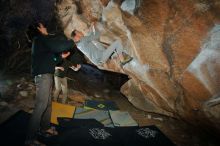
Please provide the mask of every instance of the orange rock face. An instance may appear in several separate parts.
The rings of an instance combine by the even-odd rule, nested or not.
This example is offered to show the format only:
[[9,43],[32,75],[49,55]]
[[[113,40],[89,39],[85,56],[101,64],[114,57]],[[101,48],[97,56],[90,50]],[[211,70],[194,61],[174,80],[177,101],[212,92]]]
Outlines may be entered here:
[[[123,42],[124,50],[134,58],[133,60],[121,68],[115,60],[109,60],[104,67],[108,70],[125,73],[132,79],[128,82],[120,89],[128,98],[129,101],[136,107],[146,111],[155,112],[171,116],[180,116],[192,123],[204,125],[209,124],[209,127],[220,130],[219,122],[220,120],[220,45],[220,25],[219,25],[220,4],[218,0],[204,2],[198,1],[180,0],[176,1],[172,0],[164,0],[158,1],[152,0],[143,1],[134,15],[128,14],[127,12],[121,11],[120,6],[111,6],[115,13],[110,12],[111,7],[107,5],[109,13],[105,12],[106,18],[103,32],[100,40],[112,40],[120,38]],[[88,21],[96,17],[98,21],[102,16],[96,13],[94,6],[100,9],[101,4],[97,6],[86,0],[82,0],[81,4],[86,6],[82,14]],[[80,20],[71,23],[81,23],[84,21]],[[105,7],[102,7],[104,12]]]

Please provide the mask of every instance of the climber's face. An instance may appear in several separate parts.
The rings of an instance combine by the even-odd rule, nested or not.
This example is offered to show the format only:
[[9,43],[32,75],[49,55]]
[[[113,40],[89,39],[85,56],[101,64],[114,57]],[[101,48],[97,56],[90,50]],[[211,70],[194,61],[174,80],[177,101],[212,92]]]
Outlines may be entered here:
[[74,39],[75,42],[79,42],[84,35],[83,34],[81,31],[75,31],[75,35],[73,39]]

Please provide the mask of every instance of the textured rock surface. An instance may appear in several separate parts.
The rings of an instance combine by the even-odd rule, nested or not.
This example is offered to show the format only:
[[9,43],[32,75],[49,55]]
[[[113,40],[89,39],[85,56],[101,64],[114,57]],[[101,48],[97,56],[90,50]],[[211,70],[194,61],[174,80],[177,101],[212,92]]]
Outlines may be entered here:
[[[100,40],[108,43],[119,37],[123,42],[124,49],[134,58],[131,62],[125,65],[123,69],[118,65],[117,61],[113,60],[109,61],[105,67],[105,69],[124,73],[130,76],[131,80],[124,85],[121,90],[128,98],[129,101],[136,107],[146,111],[155,112],[175,117],[180,116],[188,120],[189,122],[204,125],[210,124],[210,127],[220,129],[218,121],[220,121],[219,116],[220,104],[215,104],[209,105],[209,100],[219,98],[220,90],[220,78],[219,74],[220,68],[220,45],[211,46],[205,47],[206,42],[210,42],[210,33],[220,13],[220,4],[217,0],[212,1],[186,0],[167,0],[157,1],[151,0],[145,1],[141,1],[140,6],[134,15],[121,10],[120,5],[116,4],[108,5],[107,8],[103,8],[98,0],[91,1],[85,0],[73,2],[72,0],[64,0],[58,5],[59,9],[59,15],[66,33],[68,35],[70,31],[76,28],[85,32],[91,21],[95,19],[105,21],[104,29]],[[80,9],[80,13],[77,13],[77,9]],[[125,1],[122,7],[125,8]],[[139,4],[140,0],[135,2]]]

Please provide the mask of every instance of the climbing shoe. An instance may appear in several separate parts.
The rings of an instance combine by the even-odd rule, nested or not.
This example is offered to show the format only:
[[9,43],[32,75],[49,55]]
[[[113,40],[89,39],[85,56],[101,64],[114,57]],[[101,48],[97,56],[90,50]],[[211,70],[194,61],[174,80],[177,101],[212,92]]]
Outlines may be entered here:
[[128,63],[129,62],[134,58],[130,56],[124,53],[123,52],[124,60],[120,62],[121,67],[122,66]]

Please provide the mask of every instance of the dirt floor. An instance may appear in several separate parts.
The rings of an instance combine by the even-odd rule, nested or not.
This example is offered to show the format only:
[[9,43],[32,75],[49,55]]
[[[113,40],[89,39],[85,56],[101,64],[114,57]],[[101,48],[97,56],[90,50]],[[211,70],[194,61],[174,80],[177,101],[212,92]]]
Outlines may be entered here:
[[178,146],[219,146],[217,139],[213,138],[211,134],[204,132],[206,131],[196,129],[193,125],[188,124],[180,119],[176,119],[158,114],[154,113],[151,113],[140,110],[136,108],[128,101],[126,97],[121,94],[120,92],[114,91],[112,92],[110,96],[104,98],[100,97],[99,98],[90,96],[87,96],[82,94],[80,92],[76,93],[76,91],[72,91],[75,92],[75,97],[73,92],[72,97],[72,99],[76,98],[75,99],[80,102],[73,102],[73,100],[69,100],[69,104],[76,106],[83,106],[83,105],[79,103],[84,100],[82,100],[83,97],[80,98],[79,93],[83,96],[86,96],[86,98],[90,99],[101,100],[111,100],[115,102],[121,111],[128,111],[135,121],[141,126],[156,125],[166,136],[172,140],[172,142]]
[[[169,138],[178,146],[219,146],[220,142],[214,138],[210,134],[205,132],[201,129],[200,131],[191,125],[186,123],[181,120],[176,119],[153,113],[144,112],[136,108],[128,101],[126,97],[119,93],[119,91],[109,91],[108,96],[102,97],[95,97],[86,95],[78,91],[70,90],[70,96],[68,104],[79,106],[83,106],[82,102],[87,98],[91,99],[102,100],[111,100],[116,103],[120,110],[129,112],[131,116],[135,119],[140,126],[155,125]],[[0,102],[0,123],[9,117],[18,110],[22,109],[28,112],[32,112],[34,105],[34,97],[35,89],[34,85],[33,80],[24,78],[9,80],[1,80],[0,89],[0,93],[3,93],[3,91],[7,91],[7,93],[1,95]],[[79,97],[78,99],[75,97],[76,95]],[[76,102],[72,99],[77,99]],[[80,97],[77,95],[82,95]]]

